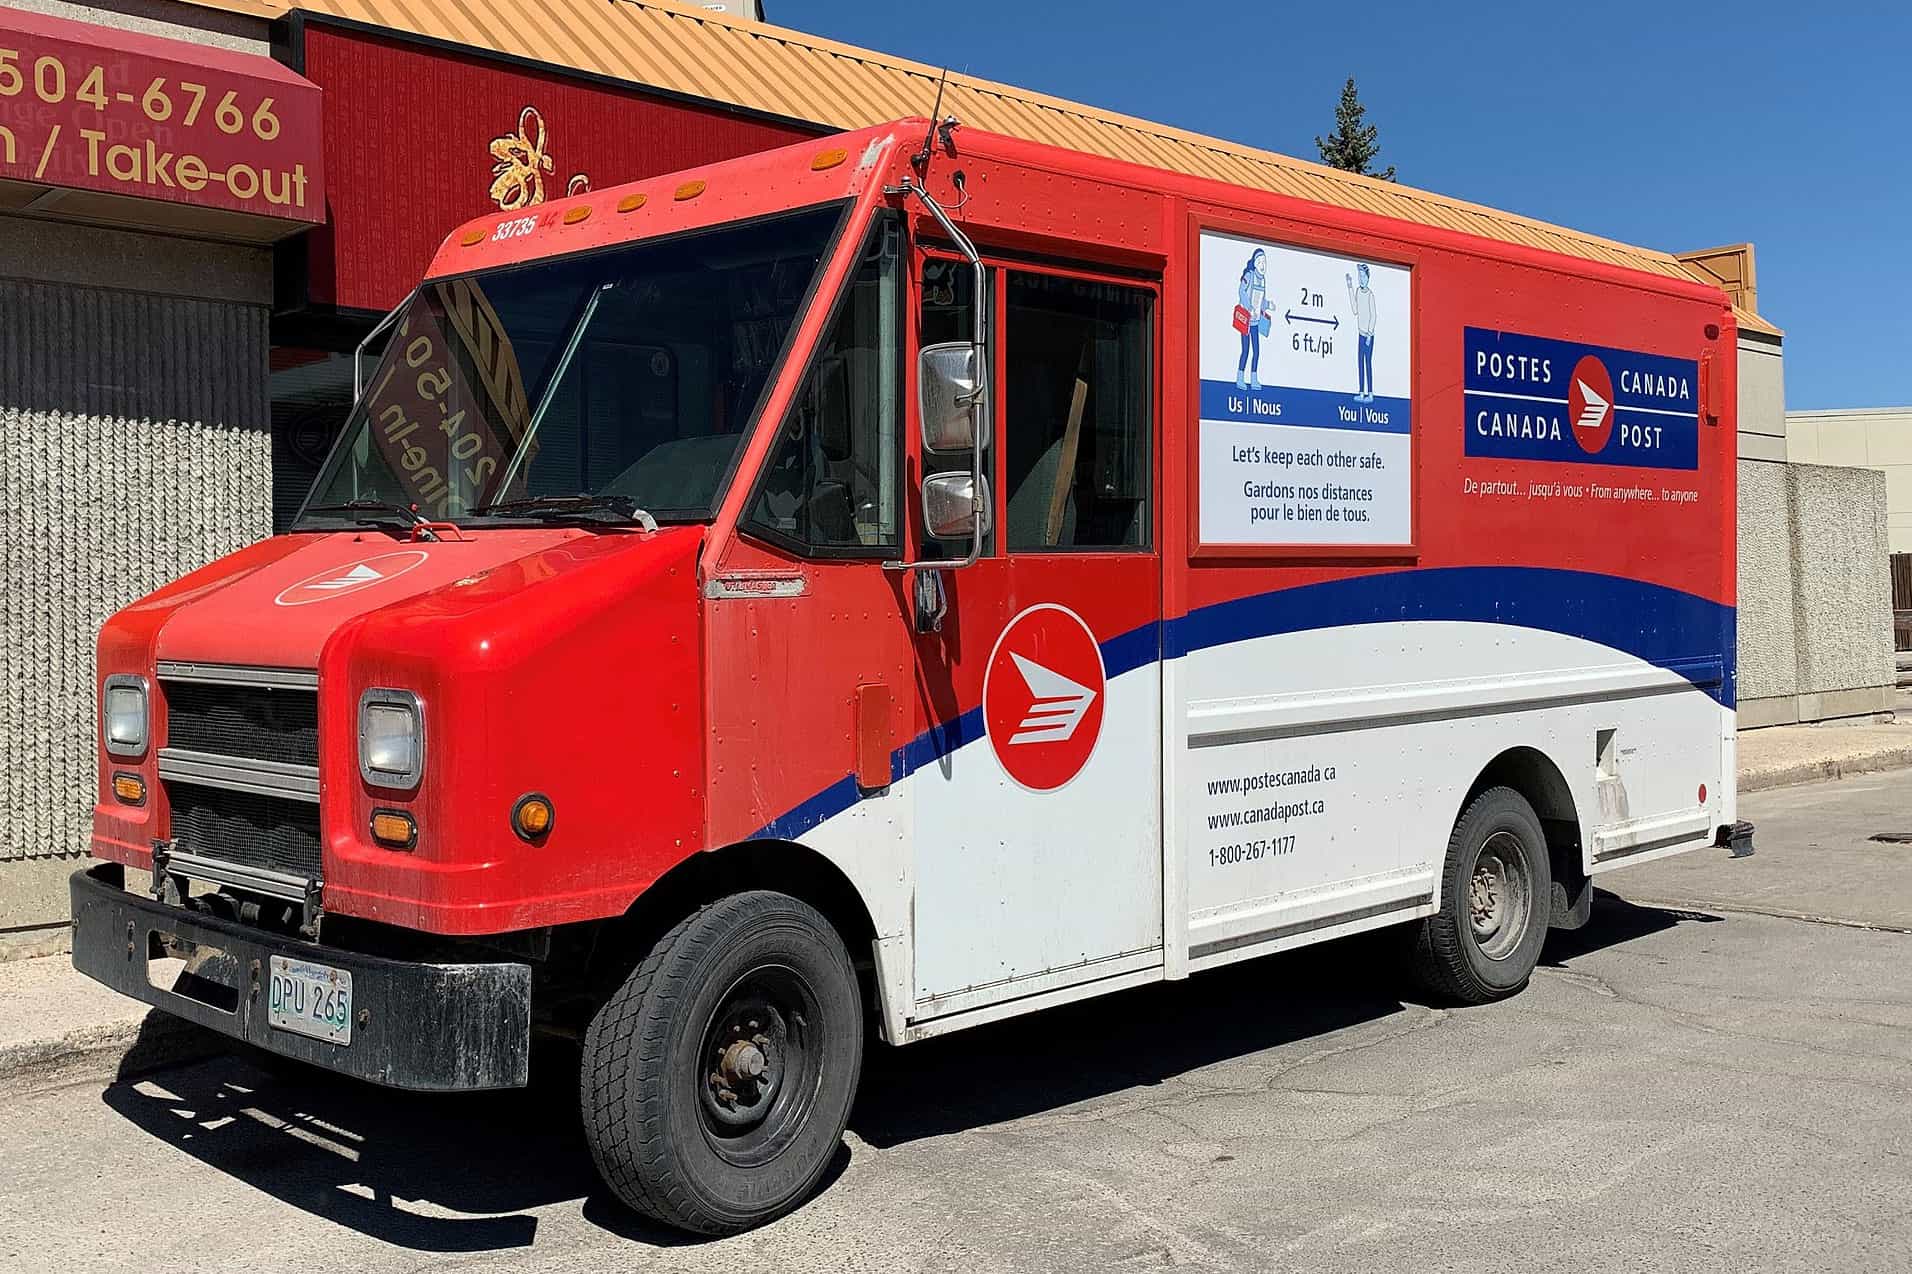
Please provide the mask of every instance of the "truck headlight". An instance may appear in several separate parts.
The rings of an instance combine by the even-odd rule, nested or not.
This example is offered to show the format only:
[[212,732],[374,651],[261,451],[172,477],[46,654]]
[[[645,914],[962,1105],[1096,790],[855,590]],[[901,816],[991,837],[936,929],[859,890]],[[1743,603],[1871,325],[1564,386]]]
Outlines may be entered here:
[[145,678],[129,674],[114,674],[106,678],[103,687],[102,718],[105,747],[110,754],[123,757],[139,756],[147,749],[149,734],[149,711],[148,686]]
[[369,689],[362,695],[359,707],[359,760],[362,778],[373,785],[407,790],[418,785],[422,776],[425,743],[422,710],[419,698],[411,692],[393,689]]

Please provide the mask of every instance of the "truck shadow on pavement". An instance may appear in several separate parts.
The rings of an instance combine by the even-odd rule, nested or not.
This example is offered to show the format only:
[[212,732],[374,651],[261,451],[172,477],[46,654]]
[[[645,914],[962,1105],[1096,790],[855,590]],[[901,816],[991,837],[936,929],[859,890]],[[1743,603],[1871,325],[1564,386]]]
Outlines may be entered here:
[[[851,1130],[878,1148],[1038,1114],[1135,1087],[1151,1086],[1201,1068],[1408,1012],[1429,1002],[1404,976],[1399,930],[1380,931],[1252,960],[1195,976],[1184,982],[1153,985],[935,1039],[903,1049],[877,1048],[869,1054]],[[1716,917],[1633,904],[1600,890],[1592,919],[1584,929],[1551,933],[1541,964],[1556,965],[1690,921],[1713,921]]]
[[[585,1221],[626,1238],[664,1247],[698,1240],[645,1223],[611,1199],[595,1177],[576,1108],[576,1047],[553,1040],[534,1048],[531,1087],[501,1093],[444,1095],[393,1092],[245,1051],[142,1075],[137,1044],[102,1100],[129,1122],[185,1154],[291,1206],[399,1247],[441,1254],[529,1247],[538,1231],[537,1208],[582,1198]],[[1054,1110],[1134,1088],[1157,1085],[1187,1072],[1415,1010],[1422,1003],[1401,976],[1398,945],[1386,931],[1233,965],[1177,984],[1146,987],[970,1030],[903,1049],[871,1047],[850,1129],[878,1150]],[[1556,965],[1678,925],[1717,917],[1632,904],[1604,892],[1586,929],[1552,935],[1542,963]],[[833,1162],[824,1190],[849,1164],[846,1149]],[[177,1031],[157,1013],[148,1029]]]

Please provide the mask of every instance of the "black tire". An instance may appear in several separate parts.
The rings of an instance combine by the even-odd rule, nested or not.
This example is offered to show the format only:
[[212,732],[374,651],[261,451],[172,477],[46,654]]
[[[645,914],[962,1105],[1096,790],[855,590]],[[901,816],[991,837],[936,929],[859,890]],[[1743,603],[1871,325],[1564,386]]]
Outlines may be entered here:
[[660,1223],[702,1234],[723,1236],[764,1224],[800,1204],[814,1189],[840,1145],[861,1070],[864,1022],[859,984],[842,941],[828,921],[810,905],[781,893],[758,891],[729,896],[699,909],[666,934],[595,1016],[586,1035],[579,1082],[583,1121],[593,1159],[607,1187],[630,1208]]
[[1552,891],[1549,853],[1540,823],[1527,801],[1513,789],[1495,786],[1480,793],[1465,807],[1450,836],[1444,865],[1439,912],[1414,926],[1409,955],[1410,969],[1417,982],[1436,997],[1464,1004],[1483,1004],[1515,994],[1527,984],[1547,936]]

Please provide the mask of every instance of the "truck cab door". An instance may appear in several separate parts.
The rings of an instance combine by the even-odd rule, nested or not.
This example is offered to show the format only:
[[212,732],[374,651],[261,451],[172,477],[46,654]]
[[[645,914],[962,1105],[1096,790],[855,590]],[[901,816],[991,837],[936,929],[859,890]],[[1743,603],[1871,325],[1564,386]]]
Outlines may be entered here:
[[[943,592],[940,626],[914,635],[919,758],[913,776],[914,1017],[922,1020],[1159,965],[1162,945],[1161,839],[1160,562],[1156,544],[1156,289],[1076,271],[994,268],[989,271],[993,417],[986,460],[992,523],[976,564],[935,574]],[[967,339],[974,278],[964,262],[922,254],[915,269],[918,345]],[[968,456],[926,453],[912,430],[912,465],[918,486],[925,474],[967,468]],[[968,542],[927,541],[917,509],[918,555],[961,556]]]

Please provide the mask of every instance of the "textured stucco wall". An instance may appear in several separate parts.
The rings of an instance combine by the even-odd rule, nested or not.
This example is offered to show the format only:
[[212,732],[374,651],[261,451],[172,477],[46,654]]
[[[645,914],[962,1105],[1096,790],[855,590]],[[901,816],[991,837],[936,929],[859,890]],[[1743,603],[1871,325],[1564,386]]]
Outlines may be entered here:
[[[94,775],[94,640],[103,618],[130,600],[269,531],[271,486],[267,319],[273,284],[270,250],[0,215],[0,613],[0,794],[13,816],[0,840],[0,934],[66,920],[65,876],[83,850]],[[266,56],[270,31],[265,19],[167,0],[5,0],[15,8]]]
[[1739,466],[1738,644],[1740,725],[1750,727],[1880,711],[1890,707],[1894,680],[1884,474],[1868,469],[1742,461]]
[[1798,543],[1800,547],[1799,672],[1801,693],[1820,693],[1892,685],[1895,679],[1891,632],[1890,582],[1887,543],[1885,474],[1869,469],[1796,464],[1789,466],[1794,478]]
[[1788,464],[1743,460],[1738,464],[1738,698],[1743,701],[1796,694],[1798,687],[1796,615],[1796,575],[1793,541],[1792,483]]
[[[0,794],[13,817],[0,841],[0,929],[59,920],[59,913],[45,915],[48,873],[27,862],[83,853],[87,810],[95,790],[94,643],[98,627],[114,610],[189,570],[269,533],[271,481],[267,389],[267,311],[263,304],[181,297],[52,281],[0,278],[0,525],[5,529],[0,564],[0,685]],[[194,246],[155,241],[154,255],[191,253]]]

